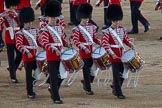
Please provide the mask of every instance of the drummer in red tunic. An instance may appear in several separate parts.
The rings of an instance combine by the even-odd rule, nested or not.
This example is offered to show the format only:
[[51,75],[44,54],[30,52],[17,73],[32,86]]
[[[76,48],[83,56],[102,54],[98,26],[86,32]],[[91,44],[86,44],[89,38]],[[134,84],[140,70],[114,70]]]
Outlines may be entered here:
[[61,84],[63,80],[61,77],[59,70],[60,62],[60,58],[61,50],[63,47],[64,46],[69,46],[69,43],[65,40],[64,31],[64,27],[58,23],[57,24],[58,18],[61,14],[61,6],[60,2],[56,1],[57,0],[52,0],[47,3],[45,10],[45,16],[47,16],[48,24],[41,29],[42,33],[42,42],[44,49],[45,47],[46,53],[46,57],[48,65],[48,69],[50,76],[50,81],[51,91],[50,89],[51,97],[52,99],[55,104],[63,104],[63,102],[60,97],[59,93],[59,89]]
[[84,63],[83,70],[83,74],[84,80],[80,81],[83,83],[83,87],[86,92],[86,94],[91,95],[95,94],[94,93],[91,88],[91,86],[90,82],[93,82],[94,76],[91,76],[90,73],[90,68],[92,67],[93,61],[91,54],[92,52],[92,46],[94,43],[94,42],[99,45],[100,41],[98,38],[98,34],[96,32],[96,26],[90,23],[88,23],[90,18],[91,18],[92,10],[93,10],[92,6],[88,3],[84,3],[79,6],[77,12],[77,19],[81,21],[79,25],[73,28],[72,33],[73,42],[75,45],[79,50],[80,57],[83,59]]
[[132,48],[134,48],[134,46],[127,34],[127,33],[124,27],[120,25],[119,26],[119,21],[122,20],[123,16],[123,14],[122,10],[120,6],[115,4],[113,4],[108,7],[107,16],[107,17],[112,23],[112,25],[108,28],[104,30],[103,31],[102,45],[105,49],[106,51],[110,56],[110,58],[109,59],[112,64],[113,80],[113,84],[111,85],[112,89],[112,93],[120,99],[125,99],[126,97],[124,96],[121,88],[124,80],[124,78],[122,78],[123,70],[124,70],[124,66],[122,62],[121,61],[121,57],[124,51],[123,43]]
[[[15,10],[17,5],[20,3],[20,0],[5,0],[5,4],[7,9],[2,15],[2,17],[0,17],[0,26],[5,26],[6,30],[5,28],[5,37],[4,35],[5,43],[7,48],[7,52],[9,67],[10,76],[12,84],[13,83],[18,83],[18,81],[16,77],[16,72],[19,65],[21,61],[21,52],[16,49],[15,32],[16,31],[20,29],[20,25],[18,15]],[[15,55],[16,53],[16,57]]]
[[22,28],[16,32],[16,47],[22,54],[22,59],[24,63],[24,67],[26,72],[26,86],[28,98],[35,98],[36,95],[34,91],[33,90],[33,82],[34,78],[32,76],[32,70],[35,70],[37,68],[36,61],[36,55],[38,47],[42,45],[38,42],[40,42],[39,31],[37,28],[33,28],[32,25],[33,20],[34,22],[34,12],[32,8],[30,7],[25,7],[23,8],[22,8],[19,15],[20,21],[21,24],[23,28]]

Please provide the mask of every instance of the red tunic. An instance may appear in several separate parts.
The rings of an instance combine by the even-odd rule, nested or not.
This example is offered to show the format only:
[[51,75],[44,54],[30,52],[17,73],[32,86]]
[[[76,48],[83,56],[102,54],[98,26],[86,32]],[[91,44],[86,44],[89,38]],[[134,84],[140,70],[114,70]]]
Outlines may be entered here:
[[[111,33],[109,29],[107,29],[102,32],[104,32],[103,35],[102,41],[102,45],[105,49],[108,54],[110,54],[110,62],[121,62],[121,59],[120,59],[123,53],[123,49],[122,47],[118,47],[117,49],[117,47],[113,47],[114,45],[118,45],[119,46],[118,42],[115,36]],[[117,28],[111,26],[112,29],[117,32],[118,35],[123,43],[130,47],[131,47],[132,44],[129,37],[128,36],[125,30],[122,26],[118,26]],[[114,59],[113,59],[111,55],[113,54],[114,53],[120,58]]]
[[77,5],[77,6],[84,3],[90,3],[90,0],[73,0],[72,3],[73,5]]
[[4,12],[4,0],[0,0],[0,14]]
[[[96,31],[96,26],[95,26],[92,24],[88,23],[87,25],[79,24],[78,26],[74,27],[73,31],[72,29],[72,34],[73,42],[78,49],[79,49],[79,53],[81,58],[91,58],[92,56],[91,57],[92,49],[92,44],[87,36],[83,30],[81,30],[79,26],[81,26],[85,28],[89,33],[93,40],[96,44],[100,44],[99,43],[98,35]],[[90,50],[90,54],[86,54],[83,49],[84,49],[87,48]]]
[[129,0],[132,2],[143,2],[143,0]]
[[[42,31],[42,44],[46,51],[46,57],[47,61],[60,61],[60,56],[57,56],[56,53],[54,53],[52,48],[53,46],[58,50],[61,52],[61,48],[62,49],[64,45],[65,47],[67,44],[67,42],[64,35],[65,35],[64,32],[64,27],[58,24],[56,24],[52,26],[48,25],[45,26],[45,27],[41,29]],[[62,41],[63,45],[63,46],[61,44],[61,43],[57,37],[53,32],[54,31],[52,31],[46,26],[49,26],[53,28],[59,35]]]
[[108,6],[112,4],[116,4],[120,6],[121,4],[120,5],[120,0],[109,0],[108,5]]
[[[120,0],[109,0],[108,5],[107,3],[108,6],[112,4],[122,5],[120,4]],[[101,4],[104,0],[99,0],[95,3],[97,4]]]
[[18,10],[20,10],[24,7],[30,7],[31,5],[31,0],[20,0],[20,3],[17,7]]
[[16,12],[8,11],[6,11],[2,14],[5,16],[1,17],[0,18],[0,26],[1,26],[5,25],[6,29],[5,34],[5,43],[8,44],[15,44],[15,36],[14,37],[12,40],[9,32],[9,26],[11,28],[12,27],[14,35],[15,35],[15,33],[15,31],[20,29],[20,24],[18,16]]
[[[31,37],[30,37],[22,31],[20,30],[16,32],[16,47],[22,54],[22,59],[24,62],[31,61],[35,61],[36,59],[37,47],[35,43],[34,42]],[[40,38],[38,34],[38,29],[32,28],[30,29],[25,29],[26,31],[33,35],[33,36],[36,41],[38,46],[41,46],[39,38]],[[25,55],[25,51],[27,54],[28,50],[32,55],[33,56],[32,58],[28,58],[26,54]],[[31,47],[33,48],[28,48]]]

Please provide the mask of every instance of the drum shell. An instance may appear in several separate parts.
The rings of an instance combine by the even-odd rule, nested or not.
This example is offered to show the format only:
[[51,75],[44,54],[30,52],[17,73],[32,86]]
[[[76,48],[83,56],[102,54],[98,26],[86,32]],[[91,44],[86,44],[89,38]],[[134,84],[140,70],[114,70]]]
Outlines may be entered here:
[[[98,47],[93,51],[92,56],[93,60],[95,61],[98,67],[99,68],[101,69],[99,70],[104,70],[108,69],[111,65],[110,61],[109,60],[109,56],[106,52],[103,47]],[[99,53],[97,52],[98,48],[100,50],[101,48],[101,53]],[[96,54],[97,56],[96,58],[95,56]],[[95,55],[94,54],[95,52]]]
[[64,51],[64,52],[72,50],[76,52],[77,53],[73,53],[73,55],[69,55],[68,59],[65,60],[62,54],[61,56],[61,60],[66,70],[67,71],[71,73],[78,71],[83,67],[84,63],[80,57],[78,53],[75,49],[68,49]]
[[44,51],[42,51],[38,53],[36,57],[37,64],[39,68],[41,71],[42,72],[47,74],[48,72],[48,65],[46,59],[46,52]]
[[[140,71],[143,67],[144,66],[144,62],[143,58],[138,54],[140,53],[138,53],[134,50],[130,50],[132,49],[128,50],[123,54],[122,58],[122,61],[125,65],[126,63],[126,65],[129,69],[131,72],[136,72]],[[129,59],[127,61],[123,59],[127,58],[126,57],[124,54],[128,53],[129,56],[129,52],[131,56],[133,53],[133,55],[130,59],[130,57],[128,57]]]

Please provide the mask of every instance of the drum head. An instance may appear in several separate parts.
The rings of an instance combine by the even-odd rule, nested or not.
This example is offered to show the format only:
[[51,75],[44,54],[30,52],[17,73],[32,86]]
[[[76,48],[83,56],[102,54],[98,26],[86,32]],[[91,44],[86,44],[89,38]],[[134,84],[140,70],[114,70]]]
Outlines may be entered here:
[[61,55],[61,60],[66,60],[64,61],[71,59],[77,54],[77,50],[76,50],[72,48],[64,51],[63,52]]
[[95,58],[93,59],[98,58],[99,58],[103,56],[106,52],[104,48],[102,47],[97,47],[92,53],[92,58]]
[[36,56],[36,60],[38,61],[42,61],[46,59],[46,51],[43,51],[39,52]]
[[122,62],[127,62],[131,60],[135,55],[136,51],[135,53],[135,50],[131,50],[133,49],[126,51],[122,56],[121,58]]

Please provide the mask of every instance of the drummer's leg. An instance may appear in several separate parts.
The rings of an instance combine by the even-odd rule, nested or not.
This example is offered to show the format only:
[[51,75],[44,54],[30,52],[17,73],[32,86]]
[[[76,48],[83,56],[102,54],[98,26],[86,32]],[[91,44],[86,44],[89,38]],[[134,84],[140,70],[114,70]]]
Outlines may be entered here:
[[34,91],[33,90],[33,84],[32,80],[33,82],[32,77],[32,67],[34,63],[35,62],[24,62],[24,66],[26,74],[26,86],[28,98],[35,98],[35,94],[36,95]]
[[93,63],[92,59],[83,59],[84,63],[83,70],[83,74],[84,80],[85,90],[88,92],[92,92],[91,88],[90,79],[90,69]]
[[112,62],[112,66],[113,78],[114,88],[116,92],[116,94],[117,96],[122,95],[121,85],[120,78],[120,64],[117,62]]
[[[120,70],[122,76],[124,70],[124,66],[122,62],[120,64]],[[124,78],[122,77],[120,77],[120,83],[122,88],[123,81],[124,83]]]
[[56,101],[60,101],[60,98],[58,85],[58,81],[59,77],[58,79],[59,75],[58,77],[59,71],[59,66],[60,62],[58,61],[52,61],[48,62],[48,67],[50,75],[50,84],[52,92],[51,91],[51,96],[54,102]]

